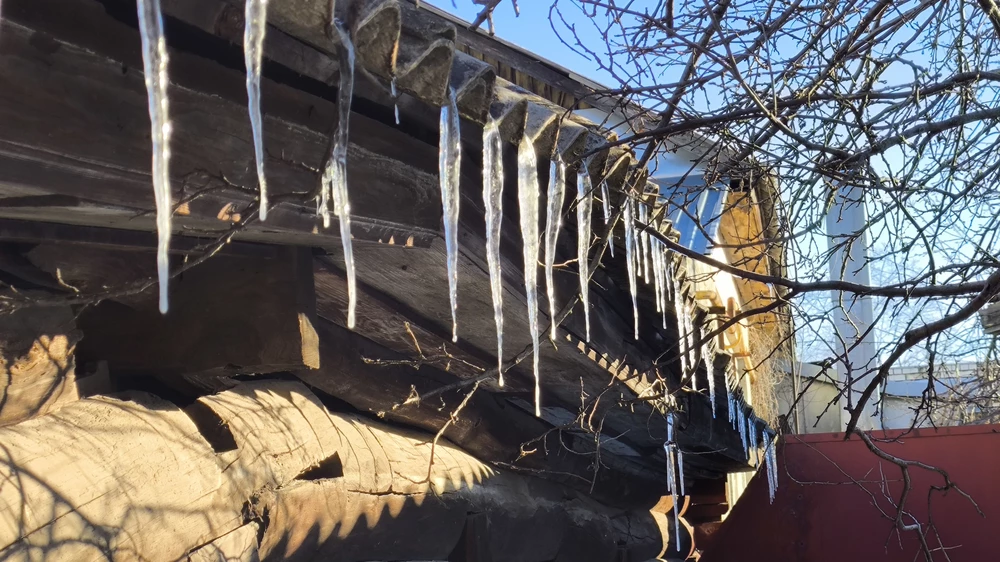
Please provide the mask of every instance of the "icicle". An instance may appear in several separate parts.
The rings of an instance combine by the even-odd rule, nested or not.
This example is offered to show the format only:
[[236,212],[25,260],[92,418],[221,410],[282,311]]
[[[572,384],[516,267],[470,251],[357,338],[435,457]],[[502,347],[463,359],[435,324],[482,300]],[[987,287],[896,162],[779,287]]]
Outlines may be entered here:
[[549,183],[547,197],[547,210],[545,230],[545,276],[550,318],[550,340],[555,342],[557,325],[554,281],[553,276],[554,261],[559,233],[561,229],[562,209],[565,195],[566,173],[566,167],[560,156],[556,155],[551,162]]
[[724,373],[725,387],[727,398],[727,407],[729,411],[729,420],[732,425],[734,420],[733,415],[734,409],[734,401],[733,397],[732,388],[729,383],[729,379],[728,370]]
[[264,169],[263,128],[260,100],[260,86],[262,59],[267,22],[267,10],[268,0],[245,0],[245,22],[244,47],[248,101],[248,109],[251,123],[260,200],[259,214],[261,221],[266,221],[268,209],[267,187]]
[[665,331],[667,328],[667,303],[671,300],[668,294],[669,292],[670,282],[672,278],[670,274],[669,261],[669,257],[665,248],[661,248],[658,252],[660,257],[661,291],[661,297],[662,301],[661,308],[662,326]]
[[684,328],[685,343],[688,356],[688,363],[691,367],[692,371],[691,381],[692,390],[699,391],[696,374],[697,366],[697,354],[694,343],[694,324],[689,310],[686,305],[682,305],[682,313]]
[[748,421],[748,432],[750,444],[750,449],[753,453],[753,457],[755,464],[759,464],[759,447],[757,429],[757,418],[752,415]]
[[500,248],[502,217],[502,200],[504,176],[502,153],[502,141],[499,131],[499,124],[491,115],[483,132],[483,196],[485,211],[487,260],[490,274],[491,290],[497,334],[497,356],[500,387],[504,384],[502,364],[503,334],[502,285],[500,255]]
[[665,445],[667,455],[668,471],[668,482],[670,489],[673,502],[673,508],[675,527],[675,537],[679,537],[679,509],[678,505],[679,501],[679,470],[675,469],[677,461],[677,450],[674,438],[674,414],[671,412],[667,414],[667,441]]
[[626,198],[623,211],[624,216],[625,239],[627,270],[630,293],[632,298],[634,322],[634,339],[639,340],[639,326],[637,298],[636,263],[635,259],[636,247],[636,241],[633,214],[633,203],[630,198]]
[[682,292],[679,282],[675,276],[670,274],[672,288],[674,308],[677,321],[678,336],[677,340],[678,352],[681,368],[681,375],[682,379],[686,376],[688,371],[686,342],[685,333],[684,317],[683,313],[684,307]]
[[352,237],[350,231],[350,207],[347,184],[347,158],[349,138],[349,122],[353,92],[355,51],[349,35],[340,21],[335,21],[334,26],[338,33],[343,48],[339,50],[341,72],[338,96],[338,125],[333,139],[331,152],[327,159],[322,178],[320,200],[318,208],[323,221],[324,228],[328,228],[330,223],[330,202],[332,197],[334,211],[337,215],[344,254],[345,269],[347,276],[349,301],[348,306],[347,325],[349,329],[353,329],[355,324],[356,294],[356,276],[353,257]]
[[778,478],[775,445],[775,439],[769,434],[765,434],[764,439],[766,440],[765,457],[765,462],[768,478],[770,503],[773,504],[774,499],[778,484]]
[[[601,184],[603,212],[604,214],[604,222],[605,226],[609,225],[611,217],[611,212],[609,192],[607,181],[602,181]],[[608,232],[608,249],[612,258],[614,257],[614,239],[613,232]]]
[[139,0],[137,4],[139,25],[141,36],[145,80],[151,126],[152,152],[152,178],[156,211],[156,224],[158,237],[157,254],[157,265],[159,288],[159,310],[164,314],[168,311],[169,246],[172,229],[172,208],[169,164],[171,153],[169,144],[172,130],[172,124],[169,117],[167,92],[168,84],[167,66],[168,60],[161,10],[159,0]]
[[638,203],[639,213],[639,220],[644,226],[640,234],[640,238],[639,242],[641,247],[643,277],[648,285],[650,281],[650,250],[651,252],[650,236],[647,229],[649,225],[649,209],[646,203]]
[[591,180],[587,167],[589,160],[581,163],[577,176],[577,233],[578,265],[581,301],[584,311],[586,341],[590,342],[589,278],[589,249],[592,235],[591,226],[593,199],[593,192]]
[[716,389],[714,367],[715,355],[707,341],[702,344],[702,352],[703,360],[705,364],[708,382],[709,395],[711,404],[713,420],[716,416]]
[[746,428],[746,414],[741,403],[737,414],[738,431],[740,435],[742,446],[746,456],[748,457],[747,449]]
[[537,158],[534,147],[528,137],[524,136],[519,143],[518,152],[518,193],[520,224],[523,246],[524,274],[529,323],[533,348],[533,370],[535,381],[535,414],[540,417],[540,390],[538,350],[539,342],[537,291],[537,277],[539,222],[539,187],[537,171]]
[[398,104],[398,99],[397,80],[395,76],[393,76],[390,83],[391,96],[393,100],[395,121],[396,126],[400,124],[400,114]]
[[680,495],[682,496],[686,495],[684,476],[683,451],[675,444],[677,460],[678,470],[678,483],[680,491]]
[[651,257],[654,288],[654,299],[657,313],[662,312],[661,290],[661,277],[660,273],[658,252],[654,252]]
[[453,324],[452,342],[457,342],[457,326],[458,242],[458,223],[459,219],[461,140],[459,114],[457,108],[455,89],[450,89],[448,102],[442,106],[440,114],[439,145],[439,176],[441,192],[447,260],[450,305]]

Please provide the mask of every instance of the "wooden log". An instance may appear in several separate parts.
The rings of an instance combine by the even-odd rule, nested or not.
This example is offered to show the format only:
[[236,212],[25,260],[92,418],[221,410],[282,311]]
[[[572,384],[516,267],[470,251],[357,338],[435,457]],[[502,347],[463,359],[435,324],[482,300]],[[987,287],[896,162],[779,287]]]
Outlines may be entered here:
[[[80,325],[86,335],[80,355],[92,361],[106,360],[111,371],[145,375],[175,375],[202,376],[273,372],[319,367],[318,344],[313,326],[315,315],[311,251],[307,248],[286,248],[270,259],[216,256],[184,273],[170,284],[171,309],[165,316],[158,311],[154,295],[144,294],[128,301],[130,306],[110,301],[91,307],[81,315]],[[100,266],[108,260],[91,260],[84,265],[65,255],[65,261],[76,277],[84,276],[77,270],[86,265],[92,266],[90,278],[102,278],[105,286],[121,283],[113,271],[102,271]],[[123,254],[136,261],[152,264],[152,255],[132,252],[103,252],[96,255],[118,259]]]
[[116,399],[103,397],[80,400],[57,411],[0,430],[0,528],[0,560],[98,561],[179,560],[192,548],[211,541],[242,525],[241,507],[245,499],[228,491],[215,455],[190,418],[172,404],[144,393],[131,393]]
[[251,522],[193,551],[188,555],[187,562],[259,562],[259,556],[257,548],[257,535],[259,527],[255,522]]
[[[488,519],[490,556],[495,560],[568,560],[581,552],[612,553],[623,544],[638,560],[661,554],[669,532],[662,517],[649,511],[612,509],[564,487],[494,469],[442,439],[434,446],[430,435],[388,427],[352,415],[332,414],[299,382],[261,380],[201,399],[185,411],[146,393],[84,399],[44,416],[0,430],[0,476],[6,484],[0,488],[0,558],[7,560],[197,560],[222,554],[252,558],[258,535],[261,558],[297,560],[444,559],[456,549],[468,512],[484,513]],[[589,559],[612,559],[602,554]]]
[[[265,486],[252,501],[255,513],[268,514],[259,552],[264,560],[319,560],[340,561],[421,559],[444,560],[454,549],[465,526],[466,512],[487,513],[490,523],[490,547],[493,560],[559,560],[561,551],[613,552],[622,542],[641,560],[662,553],[667,536],[664,521],[649,512],[614,510],[601,505],[579,493],[533,478],[518,476],[493,469],[443,439],[434,445],[428,435],[365,422],[353,416],[330,414],[329,419],[339,432],[342,473],[324,474],[314,478],[307,473],[280,487]],[[259,393],[282,388],[273,395],[292,402],[309,394],[302,385],[259,383],[245,386]],[[252,414],[284,410],[275,403],[265,410],[242,409],[240,422],[251,428],[259,419]],[[324,426],[315,429],[306,424],[274,424],[287,430],[321,433]],[[233,421],[230,425],[239,442],[244,432]],[[272,439],[259,439],[262,445],[270,446]]]
[[0,317],[0,426],[12,424],[53,410],[64,404],[77,400],[79,396],[76,384],[74,350],[82,335],[77,329],[73,313],[69,308],[27,308]]

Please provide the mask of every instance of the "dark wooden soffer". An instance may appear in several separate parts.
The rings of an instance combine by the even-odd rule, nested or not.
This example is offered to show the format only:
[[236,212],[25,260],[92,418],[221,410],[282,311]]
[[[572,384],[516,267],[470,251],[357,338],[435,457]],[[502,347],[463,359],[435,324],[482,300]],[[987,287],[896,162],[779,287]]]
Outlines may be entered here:
[[[85,309],[79,318],[85,336],[79,354],[93,361],[106,360],[111,371],[140,375],[217,376],[276,372],[319,367],[318,339],[313,326],[316,320],[310,249],[282,248],[274,258],[256,258],[217,256],[179,276],[170,283],[170,311],[160,315],[152,290],[128,304],[109,301]],[[152,259],[149,253],[125,252],[137,260]],[[73,261],[64,254],[61,263],[69,264]]]
[[[39,1],[16,0],[5,3],[0,46],[0,79],[6,86],[0,94],[0,196],[18,198],[15,205],[0,204],[0,216],[145,230],[152,229],[153,194],[150,185],[149,122],[138,31],[108,14],[100,3],[91,0]],[[244,72],[183,51],[171,50],[170,108],[174,126],[171,167],[175,200],[202,193],[176,212],[177,227],[200,232],[225,232],[255,196],[251,134],[245,104]],[[365,188],[352,190],[353,233],[356,238],[413,245],[426,244],[440,223],[434,160],[419,159],[411,147],[421,142],[378,122],[353,113],[348,172],[351,183]],[[335,122],[335,105],[323,97],[333,97],[328,87],[322,97],[265,79],[263,89],[268,175],[273,198],[289,193],[308,193],[317,186],[317,168],[328,148],[328,133]],[[276,207],[266,223],[251,226],[241,237],[257,241],[334,246],[339,235],[336,226],[324,231],[314,217],[312,202]],[[26,207],[24,196],[49,197]],[[228,188],[224,180],[245,188]]]

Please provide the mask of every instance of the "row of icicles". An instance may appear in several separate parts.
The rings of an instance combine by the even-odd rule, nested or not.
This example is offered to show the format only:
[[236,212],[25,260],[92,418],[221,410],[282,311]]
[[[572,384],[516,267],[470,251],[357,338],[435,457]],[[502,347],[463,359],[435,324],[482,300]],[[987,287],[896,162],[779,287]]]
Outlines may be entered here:
[[[168,105],[167,53],[160,0],[137,0],[137,4],[152,137],[152,176],[156,207],[159,308],[163,314],[168,310],[169,250],[172,208],[169,171],[171,124]],[[338,217],[348,283],[349,300],[347,326],[355,327],[356,289],[346,172],[349,117],[353,92],[355,53],[350,37],[339,21],[334,27],[341,42],[338,102],[338,126],[322,172],[317,200],[317,214],[328,229],[331,211]],[[647,225],[651,215],[648,205],[626,196],[622,210],[628,279],[634,319],[634,338],[639,339],[637,278],[653,283],[657,310],[666,329],[668,301],[683,300],[667,248],[645,230],[636,230],[636,222]],[[538,263],[540,196],[536,149],[528,137],[523,136],[518,146],[518,199],[525,268],[524,277],[533,353],[536,416],[541,414],[538,353],[539,337],[536,267],[526,265]],[[487,256],[497,335],[498,384],[503,385],[503,325],[500,244],[504,174],[499,123],[491,116],[483,131],[483,198],[485,207]],[[459,191],[461,141],[455,92],[451,90],[446,104],[440,110],[439,173],[443,212],[453,341],[457,341],[457,294]],[[268,0],[246,0],[244,43],[248,105],[259,191],[259,218],[266,221],[269,207],[264,162],[260,85]],[[548,336],[555,341],[557,322],[553,270],[566,187],[566,164],[557,156],[552,159],[548,188],[544,242],[544,269],[551,322]],[[579,285],[585,320],[586,342],[590,340],[589,277],[588,253],[592,237],[591,214],[595,190],[586,163],[582,162],[577,173],[576,208]],[[757,448],[757,425],[765,427],[732,392],[726,383],[731,423],[739,430],[746,453]],[[694,343],[695,326],[686,307],[677,306],[676,313],[682,372],[693,372],[697,359]],[[674,442],[674,417],[669,414],[667,447],[671,493],[683,492],[683,455]],[[772,500],[777,481],[773,443],[768,439],[765,456]],[[600,182],[605,226],[612,220],[608,184]],[[715,417],[715,380],[709,375],[709,395]],[[709,346],[704,345],[701,353],[710,369],[713,362]],[[614,240],[609,238],[608,248],[614,257]],[[396,85],[391,83],[394,99]]]

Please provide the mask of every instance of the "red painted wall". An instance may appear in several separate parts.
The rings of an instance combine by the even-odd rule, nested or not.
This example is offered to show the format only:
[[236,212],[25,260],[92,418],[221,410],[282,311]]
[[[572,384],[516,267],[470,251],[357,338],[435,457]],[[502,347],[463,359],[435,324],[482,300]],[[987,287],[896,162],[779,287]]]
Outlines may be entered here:
[[[704,548],[702,562],[838,562],[871,561],[911,562],[924,560],[915,532],[893,530],[894,503],[903,489],[900,468],[875,456],[856,435],[846,442],[842,434],[786,435],[778,456],[779,486],[773,506],[769,504],[766,474],[759,472],[725,521]],[[873,433],[874,438],[896,440],[877,444],[888,453],[907,460],[916,460],[945,469],[955,483],[976,500],[985,517],[966,499],[955,491],[929,493],[931,486],[943,485],[941,475],[911,467],[912,488],[905,508],[921,521],[935,561],[1000,561],[1000,425]]]

